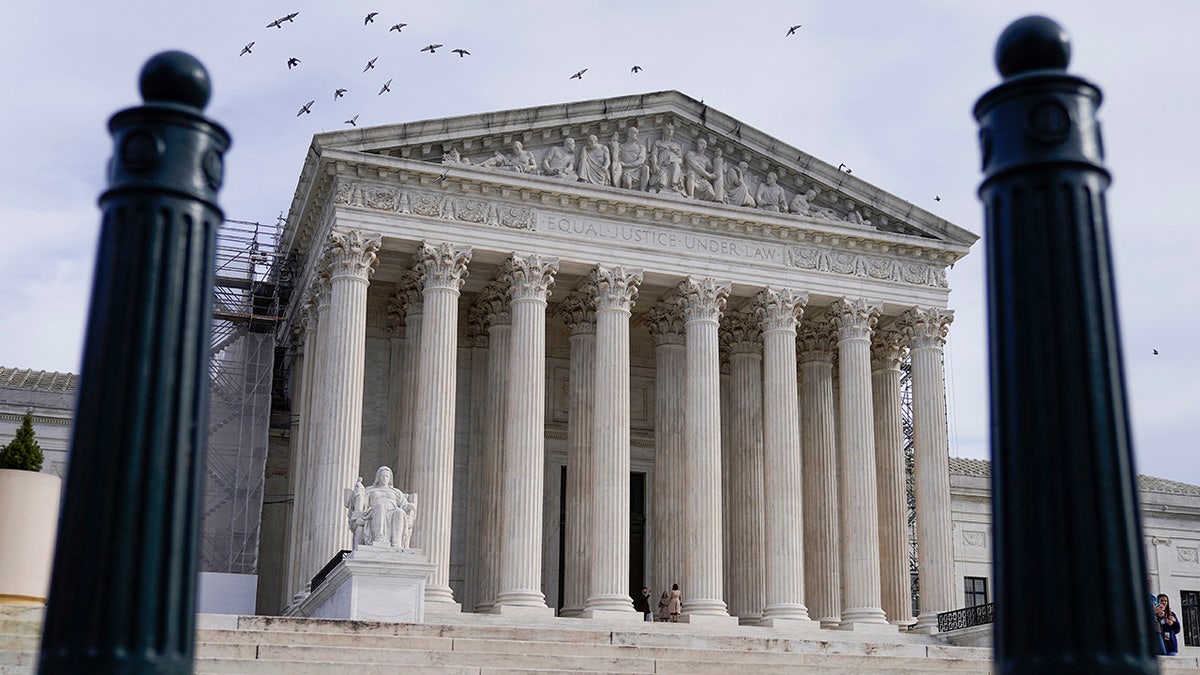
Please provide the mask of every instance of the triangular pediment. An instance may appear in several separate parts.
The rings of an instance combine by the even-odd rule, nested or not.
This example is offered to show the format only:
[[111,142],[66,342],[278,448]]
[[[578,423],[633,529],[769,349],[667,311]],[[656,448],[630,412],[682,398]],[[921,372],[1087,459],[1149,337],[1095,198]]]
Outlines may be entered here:
[[676,91],[657,93],[545,106],[328,133],[314,137],[314,149],[356,152],[573,183],[671,198],[714,203],[790,216],[805,220],[926,238],[968,247],[979,237],[808,154]]

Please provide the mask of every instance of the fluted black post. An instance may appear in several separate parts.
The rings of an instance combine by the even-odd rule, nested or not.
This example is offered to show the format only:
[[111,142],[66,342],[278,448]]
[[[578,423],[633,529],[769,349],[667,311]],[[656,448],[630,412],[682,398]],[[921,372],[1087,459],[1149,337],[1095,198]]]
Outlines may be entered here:
[[1157,673],[1150,646],[1151,610],[1125,394],[1104,193],[1109,183],[1095,112],[1102,98],[1097,86],[1065,72],[1071,49],[1064,29],[1045,17],[1027,17],[1011,24],[997,41],[996,63],[1005,81],[981,97],[974,110],[980,125],[984,178],[980,191],[986,219],[996,607],[995,652],[999,673]]
[[145,105],[116,113],[108,123],[115,142],[107,190],[101,195],[102,223],[65,491],[40,656],[40,673],[191,673],[194,653],[195,593],[207,418],[208,360],[215,237],[223,216],[214,199],[223,176],[223,154],[229,144],[228,132],[201,114],[211,92],[207,71],[195,58],[179,51],[155,55],[141,71],[140,86]]

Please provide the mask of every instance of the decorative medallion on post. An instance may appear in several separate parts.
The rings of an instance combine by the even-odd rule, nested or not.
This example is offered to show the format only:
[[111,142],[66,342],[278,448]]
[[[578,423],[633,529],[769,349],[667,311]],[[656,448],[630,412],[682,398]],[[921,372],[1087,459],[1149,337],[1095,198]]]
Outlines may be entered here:
[[145,105],[118,112],[108,123],[115,142],[107,189],[101,196],[102,222],[58,542],[41,647],[40,673],[191,673],[193,668],[199,528],[207,430],[208,368],[215,238],[224,216],[215,201],[223,176],[223,155],[231,140],[225,130],[201,114],[211,92],[208,74],[200,62],[184,52],[164,52],[148,60],[142,71],[139,84]]
[[1097,86],[1065,72],[1071,50],[1065,30],[1049,18],[1030,16],[1014,22],[1000,35],[995,60],[1005,81],[981,97],[974,110],[980,125],[984,178],[979,191],[986,217],[996,601],[995,657],[1001,672],[1157,673],[1151,645],[1151,610],[1126,403],[1104,194],[1109,183],[1095,112],[1102,98]]

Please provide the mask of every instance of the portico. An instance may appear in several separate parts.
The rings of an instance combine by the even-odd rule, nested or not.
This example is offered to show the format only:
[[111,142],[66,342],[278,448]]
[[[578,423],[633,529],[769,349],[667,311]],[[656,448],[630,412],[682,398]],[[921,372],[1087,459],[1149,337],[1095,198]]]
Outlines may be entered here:
[[[292,521],[286,591],[299,593],[348,536],[338,487],[388,464],[402,490],[416,492],[421,505],[412,540],[437,568],[425,594],[428,611],[483,611],[642,620],[630,602],[631,583],[659,593],[677,582],[684,593],[684,620],[885,630],[914,620],[898,599],[909,586],[907,565],[896,564],[908,529],[893,507],[902,450],[888,425],[898,418],[899,379],[887,368],[913,353],[921,621],[953,607],[942,347],[951,319],[944,270],[968,251],[976,236],[679,93],[664,93],[326,134],[315,136],[289,216],[282,246],[297,257],[299,281],[282,334],[303,342],[304,366],[291,372],[295,485],[308,487]],[[607,175],[590,170],[541,176],[505,155],[516,141],[536,159],[597,135],[611,160]],[[630,566],[630,473],[645,474],[646,541],[641,570]],[[764,185],[773,173],[767,209],[727,200],[734,180]],[[665,165],[683,149],[687,165]]]

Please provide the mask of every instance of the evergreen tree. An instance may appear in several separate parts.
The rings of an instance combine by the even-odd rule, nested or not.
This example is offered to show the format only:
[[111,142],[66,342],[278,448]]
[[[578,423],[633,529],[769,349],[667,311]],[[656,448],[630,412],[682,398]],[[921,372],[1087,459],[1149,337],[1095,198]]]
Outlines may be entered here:
[[44,459],[43,451],[35,440],[31,413],[27,412],[23,418],[22,425],[18,430],[14,439],[7,445],[0,449],[0,469],[12,469],[34,471],[41,471]]

